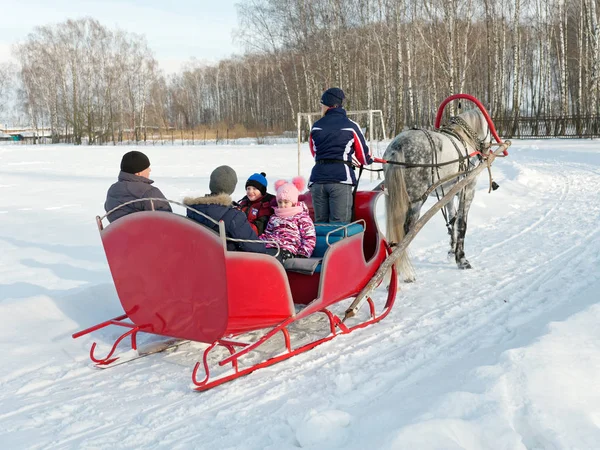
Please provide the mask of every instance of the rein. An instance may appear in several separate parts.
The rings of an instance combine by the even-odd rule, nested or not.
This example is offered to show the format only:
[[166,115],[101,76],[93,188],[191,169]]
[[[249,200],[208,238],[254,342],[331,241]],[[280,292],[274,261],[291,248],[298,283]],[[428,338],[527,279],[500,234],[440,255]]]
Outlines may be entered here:
[[[454,138],[462,143],[465,149],[465,156],[462,155],[455,141],[450,139],[459,155],[457,159],[440,163],[435,160],[434,144],[431,138],[430,131],[421,129],[426,135],[430,143],[432,150],[432,154],[434,161],[430,164],[419,164],[385,160],[380,158],[374,158],[375,161],[384,164],[398,165],[407,168],[434,168],[457,163],[462,163],[465,159],[469,159],[477,155],[480,160],[485,159],[486,151],[491,146],[486,143],[487,138],[490,134],[489,126],[485,139],[479,139],[478,135],[466,121],[460,116],[450,117],[450,125],[443,126],[438,132]],[[467,137],[472,143],[476,150],[467,154],[467,145],[461,134],[457,132],[457,127],[463,130]]]
[[[497,189],[497,184],[492,180],[490,162],[488,156],[490,145],[485,142],[490,135],[489,126],[485,139],[480,139],[475,131],[462,117],[457,116],[450,119],[450,124],[441,128],[437,131],[449,137],[458,155],[456,159],[444,162],[438,162],[433,139],[430,131],[421,129],[428,139],[432,153],[432,164],[419,164],[395,161],[391,161],[375,158],[375,162],[400,166],[404,168],[431,168],[431,186],[420,199],[424,202],[431,193],[435,192],[439,202],[440,196],[438,189],[440,189],[442,198],[445,194],[443,185],[451,180],[468,175],[476,165],[469,160],[477,155],[480,163],[486,161],[490,179],[490,191]],[[442,179],[439,172],[440,167],[459,163],[458,172]],[[452,224],[448,220],[446,211],[442,208],[442,213],[449,231]],[[471,144],[476,150],[469,154],[468,148]],[[463,146],[464,152],[459,147],[458,141]]]
[[[457,133],[454,127],[450,126],[442,127],[439,132],[450,136],[460,141],[463,145],[465,149],[465,156],[462,155],[455,141],[450,139],[460,156],[456,159],[440,163],[434,161],[430,164],[419,164],[384,160],[380,158],[375,158],[374,161],[384,164],[388,164],[401,166],[405,168],[435,168],[457,163],[461,163],[465,160],[478,155],[481,160],[485,155],[485,151],[488,147],[484,140],[479,139],[471,127],[461,117],[453,117],[451,120],[452,125],[457,125],[464,129],[467,136],[475,145],[476,150],[467,154],[467,145],[461,135]],[[419,129],[425,133],[430,143],[433,156],[435,159],[434,144],[431,138],[430,131],[423,129]]]

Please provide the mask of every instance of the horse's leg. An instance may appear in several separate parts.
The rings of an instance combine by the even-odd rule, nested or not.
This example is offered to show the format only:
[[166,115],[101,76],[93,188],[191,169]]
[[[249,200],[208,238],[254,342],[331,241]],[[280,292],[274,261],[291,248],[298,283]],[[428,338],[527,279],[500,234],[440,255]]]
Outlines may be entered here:
[[446,213],[447,224],[446,224],[448,232],[450,236],[450,249],[448,252],[448,258],[454,259],[456,250],[456,240],[457,234],[456,232],[457,228],[455,225],[457,212],[455,204],[455,197],[453,197],[451,201],[444,206]]
[[404,224],[405,233],[407,233],[413,228],[415,224],[418,220],[420,215],[420,211],[424,201],[417,201],[415,202],[411,202],[406,218],[405,225]]
[[463,269],[470,269],[471,265],[465,256],[464,249],[464,243],[467,227],[467,221],[468,213],[474,197],[476,183],[476,179],[475,179],[470,183],[461,191],[459,205],[454,228],[456,228],[456,237],[455,258],[458,268]]

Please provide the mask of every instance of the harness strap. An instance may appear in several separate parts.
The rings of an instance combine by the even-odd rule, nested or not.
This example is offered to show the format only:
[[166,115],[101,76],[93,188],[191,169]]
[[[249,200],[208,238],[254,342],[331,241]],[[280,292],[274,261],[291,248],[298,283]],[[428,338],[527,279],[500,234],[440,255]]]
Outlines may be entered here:
[[356,197],[356,193],[358,189],[361,177],[364,169],[364,165],[360,165],[359,168],[359,172],[357,177],[356,178],[356,184],[353,188],[352,195],[352,199],[351,220],[354,221],[355,219],[355,209]]
[[344,164],[352,168],[353,166],[351,161],[340,160],[330,159],[322,159],[314,161],[317,164]]
[[[428,130],[422,129],[428,139],[430,145],[432,157],[431,172],[431,184],[433,185],[440,180],[438,159],[435,145],[431,134]],[[448,226],[448,218],[444,207],[441,211],[445,221],[447,228]],[[459,151],[458,154],[459,167],[463,166],[463,158]],[[442,192],[442,197],[445,196],[445,193],[442,185],[440,184],[439,188]],[[439,202],[440,196],[436,188],[435,192],[437,198]]]
[[[462,156],[461,158],[436,164],[417,164],[395,161],[390,161],[386,160],[378,161],[376,162],[380,162],[383,164],[397,165],[406,168],[428,168],[448,165],[450,164],[454,164],[465,159]],[[380,169],[374,170],[366,168],[364,170],[376,171]]]

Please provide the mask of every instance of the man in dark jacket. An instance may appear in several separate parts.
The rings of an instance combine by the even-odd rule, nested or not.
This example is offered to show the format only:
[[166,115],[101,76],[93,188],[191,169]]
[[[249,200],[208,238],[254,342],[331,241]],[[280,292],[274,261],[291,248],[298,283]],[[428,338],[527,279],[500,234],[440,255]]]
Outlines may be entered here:
[[[202,213],[216,221],[223,220],[227,237],[236,239],[253,240],[259,241],[256,233],[251,227],[245,214],[234,207],[231,195],[234,191],[237,183],[237,176],[234,170],[228,166],[219,166],[211,173],[209,185],[210,194],[195,198],[189,197],[184,199],[184,204]],[[233,250],[260,253],[266,253],[265,245],[261,242],[243,242],[227,241],[227,250]],[[187,216],[219,233],[219,226],[201,215],[187,209]]]
[[330,88],[323,93],[321,101],[322,118],[315,122],[311,130],[309,142],[310,149],[315,161],[315,165],[312,170],[309,182],[309,188],[311,192],[315,216],[315,222],[350,222],[352,215],[352,187],[357,183],[352,164],[353,154],[360,164],[368,165],[374,162],[359,125],[348,118],[342,106],[345,98],[344,92],[338,88]]
[[168,202],[142,200],[148,198],[159,198],[166,199],[160,190],[152,185],[154,181],[148,178],[151,171],[149,158],[143,153],[138,151],[130,151],[123,156],[121,163],[121,170],[118,176],[118,181],[111,186],[108,191],[106,201],[104,207],[107,212],[129,201],[139,199],[140,201],[135,202],[120,208],[107,216],[110,223],[128,214],[141,211],[155,210],[173,212]]

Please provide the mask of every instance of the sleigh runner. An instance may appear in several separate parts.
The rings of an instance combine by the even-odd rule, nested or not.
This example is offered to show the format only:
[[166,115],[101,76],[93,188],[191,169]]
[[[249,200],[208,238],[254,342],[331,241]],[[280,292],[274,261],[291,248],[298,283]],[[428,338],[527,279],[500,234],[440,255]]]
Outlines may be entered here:
[[[414,222],[392,247],[379,230],[375,215],[375,205],[382,191],[360,191],[355,194],[355,221],[350,224],[316,224],[317,244],[312,258],[286,261],[285,269],[272,255],[228,251],[223,222],[219,224],[219,233],[179,215],[156,211],[146,211],[128,215],[104,228],[100,216],[97,223],[113,279],[124,314],[74,334],[76,339],[110,325],[127,329],[115,341],[105,357],[97,357],[95,342],[90,349],[90,358],[99,368],[118,364],[117,346],[128,341],[132,350],[137,350],[137,337],[140,332],[171,338],[159,351],[186,341],[198,342],[206,346],[192,371],[192,380],[196,390],[205,390],[300,354],[337,337],[379,322],[388,315],[394,305],[397,288],[396,263],[402,259],[408,246],[422,227],[436,212],[450,204],[457,193],[474,182],[479,173],[511,145],[500,141],[486,112],[479,103],[499,147],[492,153],[488,144],[476,152],[482,163],[468,173],[459,173],[429,184],[429,193],[451,179],[461,177],[419,220]],[[326,336],[299,343],[290,328],[302,320],[317,315],[325,317]],[[275,355],[254,361],[256,355],[277,337],[283,337],[283,347]],[[382,282],[386,273],[390,273],[384,305],[378,305],[370,296]],[[367,313],[360,318],[356,314],[364,303],[368,304]],[[214,369],[229,367],[229,371],[214,376]],[[339,305],[351,300],[351,304],[340,314]],[[441,108],[453,98],[474,98],[461,94],[448,98]],[[224,351],[225,356],[214,355],[217,349]],[[306,202],[310,205],[310,194],[306,194]],[[379,160],[384,165],[393,161]]]

